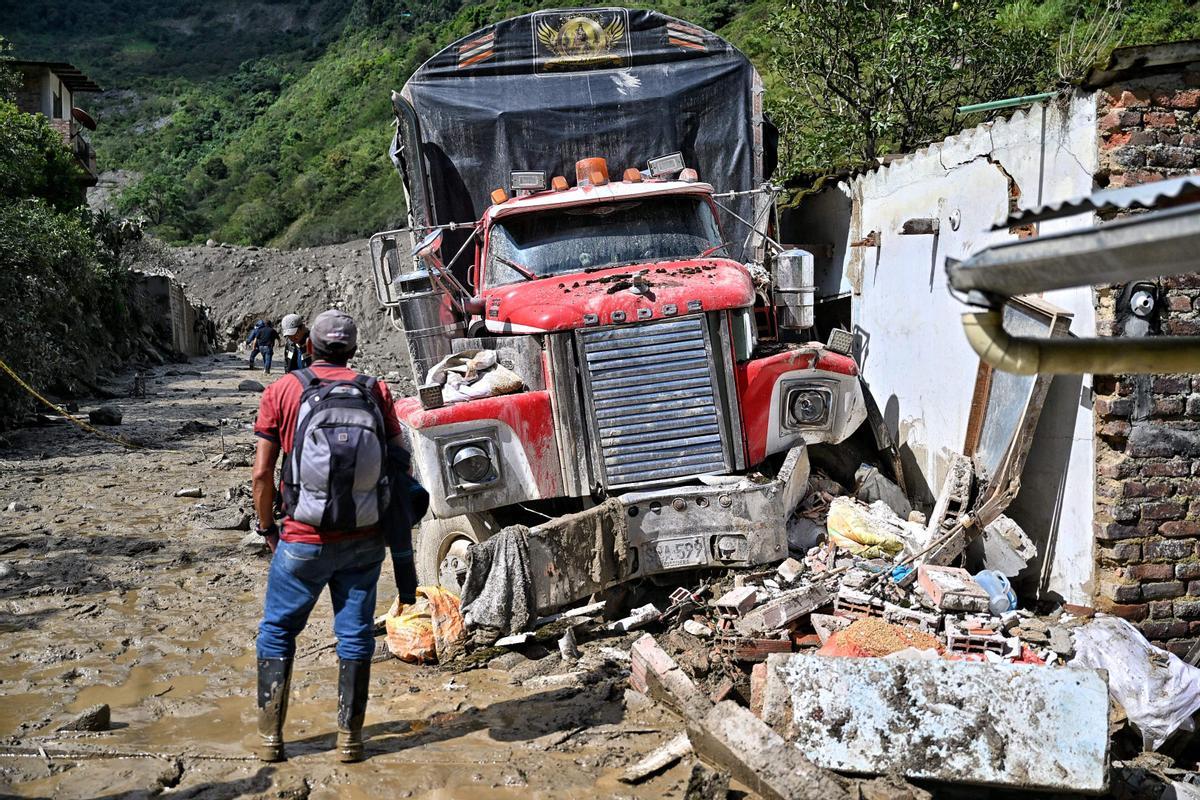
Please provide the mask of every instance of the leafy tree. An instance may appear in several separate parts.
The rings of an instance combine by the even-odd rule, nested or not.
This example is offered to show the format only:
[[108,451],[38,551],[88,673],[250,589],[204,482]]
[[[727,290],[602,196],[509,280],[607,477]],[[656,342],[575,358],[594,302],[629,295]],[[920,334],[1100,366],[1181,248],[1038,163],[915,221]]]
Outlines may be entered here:
[[16,92],[20,85],[20,76],[16,71],[8,66],[5,62],[11,60],[12,44],[0,35],[0,100],[13,100]]
[[787,0],[766,23],[778,46],[772,62],[790,102],[783,106],[784,123],[797,123],[784,133],[794,137],[792,169],[822,166],[806,157],[810,153],[844,163],[870,161],[888,152],[902,151],[951,133],[958,125],[953,109],[961,104],[1008,97],[1034,87],[1048,53],[1049,37],[1043,32],[1016,27],[1001,28],[996,19],[1006,4],[1000,0],[973,0],[961,4],[955,0]]
[[66,146],[59,132],[50,127],[43,115],[22,113],[13,102],[0,100],[0,197],[8,198],[29,197],[41,198],[57,210],[66,210],[79,205],[83,197],[80,181],[80,167],[76,159]]
[[174,178],[164,174],[150,174],[122,192],[117,201],[118,210],[125,214],[140,214],[153,224],[157,225],[163,223],[167,218],[183,209],[185,204],[183,192]]

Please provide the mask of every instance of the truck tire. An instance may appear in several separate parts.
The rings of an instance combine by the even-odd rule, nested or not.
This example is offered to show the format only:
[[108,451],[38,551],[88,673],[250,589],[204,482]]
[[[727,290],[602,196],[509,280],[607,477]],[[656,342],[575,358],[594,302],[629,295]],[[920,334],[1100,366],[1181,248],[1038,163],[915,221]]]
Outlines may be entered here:
[[459,594],[466,574],[467,550],[471,545],[484,541],[495,531],[494,523],[489,527],[490,520],[482,515],[470,514],[446,519],[427,519],[421,523],[414,554],[419,585],[439,585]]

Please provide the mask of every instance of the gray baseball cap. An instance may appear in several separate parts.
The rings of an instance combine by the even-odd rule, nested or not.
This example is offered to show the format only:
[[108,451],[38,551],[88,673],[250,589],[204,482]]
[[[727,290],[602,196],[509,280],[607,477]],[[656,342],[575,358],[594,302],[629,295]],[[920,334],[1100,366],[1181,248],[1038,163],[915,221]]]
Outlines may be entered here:
[[284,316],[281,322],[281,333],[285,336],[291,336],[297,333],[303,321],[299,314],[292,313]]
[[310,335],[314,351],[328,353],[353,353],[357,346],[357,327],[353,318],[340,310],[330,309],[317,316],[312,326]]

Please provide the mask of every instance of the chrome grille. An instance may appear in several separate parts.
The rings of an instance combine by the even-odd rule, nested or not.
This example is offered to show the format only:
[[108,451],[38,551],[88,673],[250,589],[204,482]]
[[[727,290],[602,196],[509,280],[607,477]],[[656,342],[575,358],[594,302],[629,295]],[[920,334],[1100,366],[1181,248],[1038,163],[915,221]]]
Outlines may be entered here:
[[723,441],[720,401],[703,317],[687,317],[673,320],[624,327],[580,331],[579,338],[594,439],[598,445],[601,467],[609,487],[724,472],[729,469]]

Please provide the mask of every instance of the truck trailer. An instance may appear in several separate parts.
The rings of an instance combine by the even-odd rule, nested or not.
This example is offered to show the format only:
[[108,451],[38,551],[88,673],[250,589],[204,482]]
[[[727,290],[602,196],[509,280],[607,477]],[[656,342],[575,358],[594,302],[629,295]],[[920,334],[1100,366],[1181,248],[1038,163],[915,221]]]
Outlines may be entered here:
[[[529,567],[540,612],[634,581],[683,570],[759,565],[788,557],[787,522],[808,491],[808,445],[843,442],[863,422],[867,411],[848,332],[834,331],[827,345],[808,340],[813,334],[813,256],[776,240],[775,136],[762,113],[762,81],[745,55],[709,31],[651,10],[599,8],[532,12],[477,31],[434,54],[392,98],[397,126],[390,153],[404,184],[409,225],[371,238],[377,295],[407,339],[407,365],[419,390],[396,403],[416,473],[433,500],[414,543],[420,580],[459,588],[466,572],[469,548],[512,525],[528,531]],[[429,374],[449,356],[491,352],[520,382],[498,394],[450,400]]]

